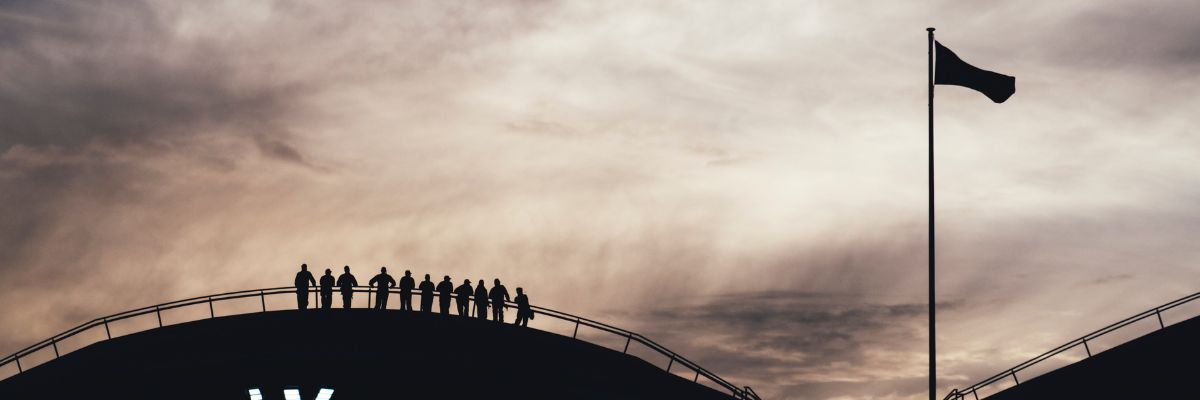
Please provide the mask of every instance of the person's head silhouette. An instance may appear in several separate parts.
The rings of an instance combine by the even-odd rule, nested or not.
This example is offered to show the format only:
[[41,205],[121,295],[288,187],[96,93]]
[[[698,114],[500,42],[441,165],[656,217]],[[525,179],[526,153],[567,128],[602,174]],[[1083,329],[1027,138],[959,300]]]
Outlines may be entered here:
[[495,279],[494,282],[494,286],[499,286],[501,285],[501,281],[499,279]]
[[519,295],[523,294],[523,289],[521,287],[517,287],[516,289],[516,293]]
[[307,269],[307,264],[302,264],[301,266],[301,270],[304,271],[308,270]]
[[430,274],[425,274],[425,281],[430,281],[431,279]]
[[345,273],[349,273],[350,271],[350,267],[345,265],[344,270]]
[[479,286],[483,286],[484,284],[484,280],[480,279],[478,283]]
[[468,279],[464,279],[464,284],[466,285],[470,285],[470,280]]
[[381,267],[381,274],[386,274],[387,270],[386,271],[386,267]]
[[405,271],[405,276],[408,277],[406,276],[411,276],[411,272],[408,270]]
[[444,281],[446,282],[450,282],[451,280],[451,278],[447,275],[448,276],[444,276]]
[[326,269],[325,271],[325,275],[331,275],[331,269]]

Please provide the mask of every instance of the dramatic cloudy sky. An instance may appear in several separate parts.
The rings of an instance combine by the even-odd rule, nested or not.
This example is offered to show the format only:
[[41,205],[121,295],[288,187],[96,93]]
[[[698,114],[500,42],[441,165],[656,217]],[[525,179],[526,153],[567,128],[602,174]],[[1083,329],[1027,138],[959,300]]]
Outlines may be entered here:
[[287,285],[301,261],[320,268],[350,264],[362,280],[380,266],[478,279],[498,278],[528,289],[534,302],[636,329],[771,399],[917,399],[925,397],[926,26],[936,26],[939,39],[973,64],[1017,76],[1017,94],[1002,106],[961,87],[938,88],[939,362],[942,391],[971,383],[1099,326],[1199,289],[1200,139],[1195,133],[1200,97],[1200,3],[1192,1],[923,1],[658,1],[654,2],[422,1],[17,1],[0,2],[0,351],[5,354],[94,317],[172,299],[240,289]]

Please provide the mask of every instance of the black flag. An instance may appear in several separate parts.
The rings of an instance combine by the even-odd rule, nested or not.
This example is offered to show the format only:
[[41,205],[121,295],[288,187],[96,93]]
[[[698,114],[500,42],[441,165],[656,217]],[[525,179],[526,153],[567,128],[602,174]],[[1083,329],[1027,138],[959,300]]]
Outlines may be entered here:
[[935,73],[934,84],[963,86],[981,92],[996,103],[1001,103],[1008,99],[1015,91],[1015,77],[977,68],[965,62],[953,52],[939,43],[935,41],[936,51]]

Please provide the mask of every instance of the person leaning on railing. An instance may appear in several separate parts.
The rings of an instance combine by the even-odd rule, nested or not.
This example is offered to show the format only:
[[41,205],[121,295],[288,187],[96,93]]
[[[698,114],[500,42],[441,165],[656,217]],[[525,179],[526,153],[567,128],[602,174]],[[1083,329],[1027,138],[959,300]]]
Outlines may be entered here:
[[399,280],[400,298],[400,309],[406,311],[412,311],[412,292],[415,287],[415,282],[411,275],[411,271],[406,270],[404,276]]
[[312,274],[307,269],[307,265],[302,263],[301,270],[296,275],[294,282],[296,288],[297,294],[298,307],[301,311],[307,309],[308,305],[308,292],[309,286],[316,286],[317,284]]
[[320,280],[320,298],[321,302],[320,307],[323,309],[330,309],[332,306],[332,298],[333,288],[335,281],[332,275],[332,270],[327,268],[324,274]]
[[[470,302],[474,300],[476,307],[476,317],[480,319],[488,319],[488,308],[491,307],[491,320],[504,323],[504,311],[510,299],[508,291],[498,278],[494,280],[494,285],[489,291],[484,285],[484,281],[480,280],[478,285],[473,291],[469,279],[464,280],[463,284],[455,288],[449,275],[435,287],[431,280],[430,274],[426,274],[425,279],[419,287],[422,312],[431,312],[434,295],[438,296],[440,313],[450,315],[449,307],[451,295],[457,297],[458,315],[466,317],[470,316]],[[356,278],[351,274],[349,265],[344,267],[344,273],[334,280],[331,269],[326,269],[319,286],[307,268],[307,264],[301,264],[301,271],[296,274],[295,283],[299,310],[306,310],[308,305],[308,291],[310,286],[318,286],[321,300],[320,308],[327,309],[331,308],[333,287],[337,286],[342,295],[343,309],[350,309],[354,289],[358,284]],[[380,272],[368,282],[368,288],[375,288],[376,294],[374,309],[386,309],[390,289],[399,286],[401,294],[401,310],[411,310],[411,300],[413,281],[410,271],[405,270],[405,275],[398,284],[387,272],[386,267],[381,267]],[[523,288],[517,287],[517,296],[512,300],[517,306],[517,313],[514,325],[527,326],[534,314]]]
[[488,315],[488,307],[489,303],[488,296],[488,292],[482,279],[479,281],[474,294],[474,300],[478,319],[487,319]]
[[350,268],[348,265],[344,267],[344,273],[337,278],[336,285],[340,288],[343,304],[343,308],[347,309],[351,308],[351,303],[353,295],[353,290],[355,286],[358,286],[358,283],[354,276],[350,272]]
[[499,279],[494,279],[494,285],[490,292],[490,297],[492,301],[493,320],[497,322],[504,322],[504,310],[506,307],[506,301],[510,300],[508,292]]
[[433,298],[435,287],[431,280],[430,274],[425,274],[424,279],[420,284],[418,288],[421,291],[420,296],[420,311],[425,312],[432,312]]
[[514,300],[517,305],[517,312],[516,319],[513,325],[528,326],[528,321],[534,318],[534,314],[529,303],[528,297],[524,293],[522,287],[517,287],[516,290],[517,295]]
[[457,297],[457,304],[458,314],[463,317],[470,317],[470,301],[474,291],[471,286],[470,279],[464,279],[464,283],[455,289],[454,293]]
[[436,290],[439,296],[439,310],[441,314],[448,315],[450,308],[450,303],[451,295],[454,290],[454,287],[451,281],[451,277],[447,275],[444,278],[442,282],[437,285]]

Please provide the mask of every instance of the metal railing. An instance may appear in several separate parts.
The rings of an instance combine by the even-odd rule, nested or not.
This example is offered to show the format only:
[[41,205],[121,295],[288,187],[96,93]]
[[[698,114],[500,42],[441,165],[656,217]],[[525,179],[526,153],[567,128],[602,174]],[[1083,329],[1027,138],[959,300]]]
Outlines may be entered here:
[[1004,371],[996,374],[973,385],[960,389],[953,389],[943,400],[961,400],[970,396],[976,400],[980,399],[978,391],[990,385],[1002,382],[1011,378],[1014,387],[1022,382],[1018,377],[1017,373],[1041,362],[1068,351],[1082,346],[1088,358],[1093,357],[1093,351],[1088,342],[1124,327],[1141,321],[1156,316],[1159,328],[1155,331],[1165,329],[1165,325],[1162,318],[1162,312],[1172,309],[1200,298],[1200,291],[1134,315],[1075,339]]
[[[62,357],[58,343],[82,333],[103,327],[106,340],[114,337],[110,325],[115,322],[141,316],[155,314],[158,328],[164,326],[162,315],[163,311],[198,305],[207,304],[210,318],[218,317],[212,304],[224,301],[258,297],[261,311],[242,313],[222,314],[221,316],[245,314],[259,312],[268,312],[266,297],[280,295],[296,295],[295,287],[278,287],[274,288],[247,290],[189,298],[136,309],[94,319],[22,349],[0,360],[0,369],[15,363],[19,374],[34,366],[21,364],[22,359],[48,348],[53,350],[54,358]],[[762,400],[750,387],[739,388],[692,361],[640,334],[582,317],[543,307],[530,305],[536,314],[547,316],[574,324],[572,339],[583,340],[578,337],[580,326],[590,327],[626,339],[622,353],[629,354],[631,343],[638,343],[668,358],[666,372],[671,373],[672,368],[694,371],[693,382],[699,383],[699,378],[704,377],[736,399],[743,400]],[[357,286],[352,290],[356,293],[367,293],[368,306],[373,305],[371,297],[377,289],[363,286]],[[319,298],[318,290],[310,290],[315,300]],[[400,290],[393,288],[388,293],[398,295]],[[507,305],[515,308],[516,304],[508,300]],[[412,290],[413,295],[421,294],[421,290]],[[320,304],[318,299],[311,304]],[[334,291],[335,296],[341,292]]]

